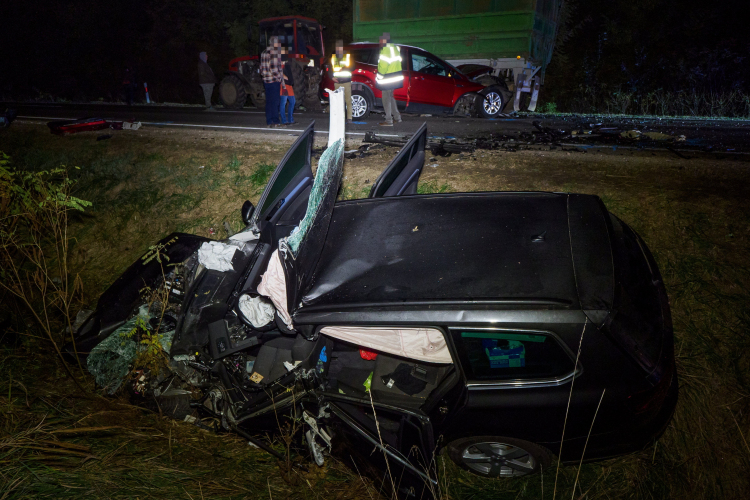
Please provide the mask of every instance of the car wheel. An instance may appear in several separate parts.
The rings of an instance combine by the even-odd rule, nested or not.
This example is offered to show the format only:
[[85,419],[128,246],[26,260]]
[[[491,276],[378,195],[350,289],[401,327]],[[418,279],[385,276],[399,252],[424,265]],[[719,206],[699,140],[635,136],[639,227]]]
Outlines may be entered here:
[[502,94],[499,88],[492,86],[482,93],[477,101],[477,111],[479,115],[485,118],[493,118],[502,112],[505,105]]
[[502,477],[519,477],[529,475],[548,468],[552,460],[552,454],[546,449],[533,443],[513,438],[490,436],[465,438],[454,441],[448,445],[448,452],[451,459],[459,466],[475,474],[485,477],[495,478]]
[[372,108],[372,102],[367,92],[363,90],[353,90],[351,95],[352,117],[354,119],[364,119],[368,117]]
[[247,95],[245,91],[244,84],[239,78],[233,75],[227,75],[221,82],[219,86],[219,94],[224,107],[231,109],[240,109],[244,106],[247,99]]

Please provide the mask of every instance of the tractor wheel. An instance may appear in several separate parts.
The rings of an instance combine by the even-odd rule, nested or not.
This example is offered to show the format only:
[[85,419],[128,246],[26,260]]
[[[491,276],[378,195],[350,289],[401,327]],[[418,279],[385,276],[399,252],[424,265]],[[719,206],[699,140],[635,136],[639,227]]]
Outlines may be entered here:
[[265,110],[265,103],[266,101],[264,88],[257,88],[251,87],[250,99],[253,106],[261,110]]
[[224,107],[231,109],[239,109],[243,108],[247,99],[247,95],[245,89],[244,84],[236,75],[227,75],[221,82],[219,88],[219,94]]

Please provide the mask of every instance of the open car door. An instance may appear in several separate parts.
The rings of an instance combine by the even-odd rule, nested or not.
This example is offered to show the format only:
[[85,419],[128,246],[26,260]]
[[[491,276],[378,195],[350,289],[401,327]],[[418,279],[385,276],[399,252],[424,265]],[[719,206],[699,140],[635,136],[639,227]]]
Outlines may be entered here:
[[297,139],[287,152],[273,173],[260,199],[250,224],[261,234],[261,241],[268,243],[274,243],[291,232],[300,222],[305,214],[313,180],[313,175],[311,167],[311,156],[313,144],[314,120]]
[[396,196],[417,194],[417,185],[424,165],[427,136],[427,128],[425,122],[401,150],[384,171],[379,176],[371,188],[369,198],[375,198]]

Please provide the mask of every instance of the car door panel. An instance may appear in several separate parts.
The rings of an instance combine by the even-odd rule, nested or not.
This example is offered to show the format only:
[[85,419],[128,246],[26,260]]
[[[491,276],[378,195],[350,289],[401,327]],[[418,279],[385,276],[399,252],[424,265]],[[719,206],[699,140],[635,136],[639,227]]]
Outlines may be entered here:
[[295,225],[304,217],[313,177],[311,166],[311,155],[312,151],[314,122],[313,121],[297,139],[287,152],[272,174],[259,202],[251,223],[261,234],[261,240],[271,243],[288,234]]
[[418,130],[374,182],[368,198],[375,198],[396,196],[417,194],[418,182],[424,165],[427,127],[425,122]]
[[451,107],[456,89],[455,80],[452,75],[450,67],[434,57],[426,53],[415,51],[410,51],[409,56],[411,71],[409,81],[410,86],[409,93],[410,100],[418,103],[436,106]]

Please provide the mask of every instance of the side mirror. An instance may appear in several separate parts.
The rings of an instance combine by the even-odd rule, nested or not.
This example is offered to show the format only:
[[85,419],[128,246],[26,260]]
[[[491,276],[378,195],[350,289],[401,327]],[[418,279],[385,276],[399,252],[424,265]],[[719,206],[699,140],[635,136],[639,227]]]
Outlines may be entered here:
[[247,200],[242,204],[241,213],[242,219],[245,225],[249,225],[255,210],[255,208],[251,201]]

